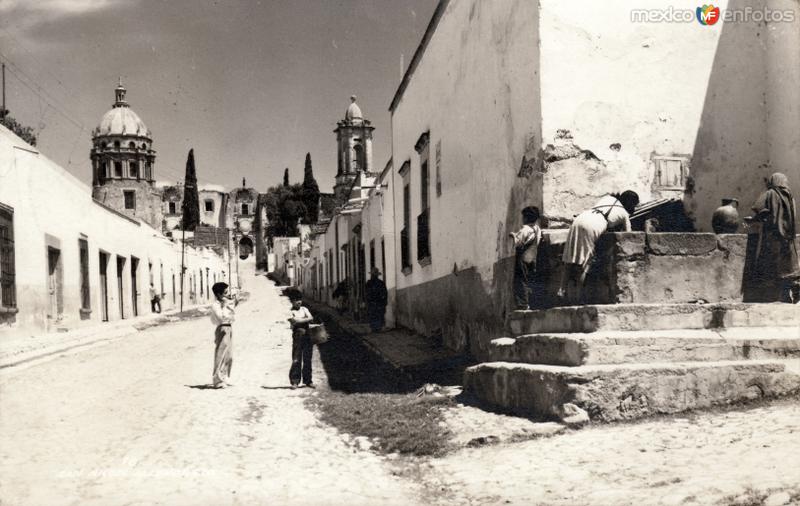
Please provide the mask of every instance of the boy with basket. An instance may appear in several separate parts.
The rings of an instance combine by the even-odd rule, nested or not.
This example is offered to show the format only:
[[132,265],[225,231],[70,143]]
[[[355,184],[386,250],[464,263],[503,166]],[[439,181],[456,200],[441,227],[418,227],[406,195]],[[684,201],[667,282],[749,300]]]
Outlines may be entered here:
[[308,309],[302,305],[302,298],[298,292],[291,297],[292,308],[289,320],[292,331],[292,363],[289,374],[290,384],[293,389],[298,387],[301,379],[306,387],[315,388],[312,378],[312,370],[313,344],[310,330],[313,317]]

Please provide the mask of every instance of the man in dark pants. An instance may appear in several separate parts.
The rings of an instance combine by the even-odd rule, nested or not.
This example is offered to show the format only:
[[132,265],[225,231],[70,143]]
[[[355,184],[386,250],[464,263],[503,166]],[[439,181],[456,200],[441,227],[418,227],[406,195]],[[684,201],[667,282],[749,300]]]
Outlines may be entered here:
[[154,286],[151,281],[149,291],[150,291],[151,307],[151,311],[154,313],[161,313],[161,305],[160,301],[161,299],[160,294],[157,293]]
[[292,363],[289,374],[291,387],[295,388],[299,385],[301,378],[305,386],[311,388],[315,388],[312,378],[312,369],[313,347],[308,329],[313,318],[309,310],[303,306],[301,297],[297,294],[291,300],[292,304],[291,317],[288,319],[292,328]]
[[388,295],[385,283],[380,278],[381,273],[379,269],[373,268],[371,272],[371,278],[366,284],[366,300],[368,320],[370,327],[373,332],[378,332],[385,326],[385,312],[387,303]]

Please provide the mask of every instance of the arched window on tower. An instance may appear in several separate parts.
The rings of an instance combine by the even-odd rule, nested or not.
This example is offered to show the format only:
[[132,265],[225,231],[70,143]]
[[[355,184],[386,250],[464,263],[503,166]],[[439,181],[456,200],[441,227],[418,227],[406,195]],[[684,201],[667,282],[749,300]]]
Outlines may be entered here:
[[122,177],[122,163],[119,161],[115,161],[114,164],[114,176],[120,178]]
[[129,169],[130,177],[138,179],[139,177],[139,166],[138,162],[130,162],[129,165]]
[[135,150],[136,148],[135,143],[131,141],[128,146],[130,150]]
[[146,150],[147,149],[146,144],[147,143],[142,143],[141,145],[141,149],[144,150]]
[[352,148],[354,149],[353,172],[365,170],[365,159],[363,145],[357,144]]
[[120,142],[115,140],[114,145],[115,150],[119,151],[120,149]]
[[106,150],[107,148],[107,144],[106,142],[102,142],[100,145],[101,150]]

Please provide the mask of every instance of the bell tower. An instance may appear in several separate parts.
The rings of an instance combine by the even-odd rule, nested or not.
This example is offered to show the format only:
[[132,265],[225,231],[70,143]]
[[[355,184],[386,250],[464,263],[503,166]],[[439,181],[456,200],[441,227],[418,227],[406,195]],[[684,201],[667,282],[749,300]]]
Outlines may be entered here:
[[372,172],[372,133],[374,129],[371,125],[369,120],[364,119],[362,112],[356,101],[356,95],[350,96],[351,102],[345,114],[345,118],[337,123],[337,128],[333,131],[337,134],[338,168],[335,180],[334,191],[337,201],[346,200],[349,193],[349,188],[359,172],[364,172],[368,173]]

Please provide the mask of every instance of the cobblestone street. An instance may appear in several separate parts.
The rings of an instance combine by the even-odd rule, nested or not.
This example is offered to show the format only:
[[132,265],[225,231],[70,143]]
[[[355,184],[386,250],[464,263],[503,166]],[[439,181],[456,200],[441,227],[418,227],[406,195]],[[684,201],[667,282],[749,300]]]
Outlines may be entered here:
[[[148,329],[115,342],[29,366],[4,370],[0,379],[2,409],[0,423],[4,435],[0,468],[0,503],[12,505],[119,504],[221,505],[226,504],[417,504],[412,488],[393,475],[381,459],[371,452],[355,452],[336,431],[317,422],[315,415],[304,407],[304,399],[313,392],[309,389],[288,390],[291,339],[286,320],[289,304],[264,277],[249,278],[250,300],[239,306],[234,334],[234,361],[232,377],[234,387],[223,390],[209,389],[214,349],[212,327],[207,317]],[[325,389],[325,374],[315,353],[315,381]]]
[[[367,358],[339,357],[328,347],[322,357],[315,352],[315,379],[319,390],[288,390],[290,335],[285,321],[288,302],[264,277],[248,277],[249,300],[238,307],[234,339],[233,388],[222,390],[208,389],[214,349],[208,317],[153,327],[104,345],[86,348],[0,371],[0,428],[5,436],[0,451],[0,503],[12,505],[49,505],[164,504],[174,505],[329,504],[551,504],[574,505],[681,504],[790,504],[800,493],[795,484],[800,483],[800,405],[792,399],[740,411],[702,413],[631,424],[600,425],[526,441],[513,441],[548,433],[554,424],[538,424],[465,407],[447,407],[447,418],[457,444],[466,445],[471,438],[504,443],[457,450],[440,459],[386,458],[364,449],[326,424],[303,402],[311,395],[324,395],[331,387],[345,391],[392,391],[391,385],[375,385],[377,373]],[[356,348],[345,348],[346,356],[360,353]]]

